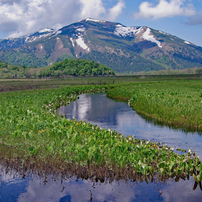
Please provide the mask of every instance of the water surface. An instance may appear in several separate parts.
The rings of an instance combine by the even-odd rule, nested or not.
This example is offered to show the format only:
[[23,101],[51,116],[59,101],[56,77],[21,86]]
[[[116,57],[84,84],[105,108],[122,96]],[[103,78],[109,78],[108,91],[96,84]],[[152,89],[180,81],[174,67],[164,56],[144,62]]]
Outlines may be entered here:
[[[71,201],[76,202],[99,201],[115,201],[119,202],[144,201],[186,201],[190,202],[195,201],[201,201],[202,193],[199,186],[193,191],[194,183],[192,176],[189,181],[180,179],[177,183],[173,180],[169,180],[165,182],[145,182],[119,181],[100,183],[95,183],[89,180],[76,179],[75,177],[68,179],[62,179],[49,176],[46,180],[42,177],[35,175],[27,175],[23,177],[13,172],[7,172],[4,167],[0,167],[0,201],[36,202],[42,202],[47,201],[52,202],[58,202]],[[125,136],[134,135],[136,138],[162,142],[174,147],[187,149],[192,148],[196,151],[199,156],[202,157],[202,147],[201,149],[202,136],[198,133],[187,133],[164,126],[157,125],[144,119],[140,116],[127,105],[127,103],[119,102],[109,99],[104,94],[84,95],[79,95],[79,99],[65,107],[61,107],[57,112],[65,114],[67,118],[75,118],[78,120],[85,120],[102,128],[111,128],[121,133]],[[160,196],[160,190],[162,194]]]
[[[188,181],[181,180],[176,183],[170,180],[165,183],[155,182],[151,183],[141,182],[143,183],[127,181],[129,182],[123,181],[124,180],[119,181],[100,183],[94,183],[88,180],[83,180],[74,178],[61,180],[56,178],[48,177],[45,183],[44,179],[33,175],[32,177],[30,176],[23,178],[12,173],[7,173],[1,172],[0,178],[1,182],[0,187],[0,201],[5,202],[15,201],[22,202],[42,202],[46,201],[51,202],[86,202],[91,200],[100,202],[109,201],[125,202],[142,201],[176,201],[183,202],[187,201],[192,202],[196,201],[199,202],[201,198],[202,194],[198,186],[194,192],[192,189],[194,184],[194,180],[192,178]],[[160,195],[159,189],[163,193]]]
[[62,106],[59,110],[58,108],[58,113],[62,113],[69,119],[85,120],[89,122],[102,128],[110,128],[117,131],[125,136],[134,135],[135,138],[161,142],[175,148],[187,149],[193,149],[201,160],[202,158],[202,134],[195,132],[184,132],[183,130],[171,128],[167,126],[163,126],[150,121],[143,118],[139,115],[130,107],[124,102],[120,102],[107,98],[105,94],[94,94],[90,95],[82,94],[76,101],[71,103],[67,106]]

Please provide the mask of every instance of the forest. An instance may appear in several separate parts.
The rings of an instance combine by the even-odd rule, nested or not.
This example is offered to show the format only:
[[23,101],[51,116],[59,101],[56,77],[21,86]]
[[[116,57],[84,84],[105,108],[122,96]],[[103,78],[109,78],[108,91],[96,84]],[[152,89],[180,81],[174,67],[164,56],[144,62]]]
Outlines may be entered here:
[[53,64],[52,65],[41,68],[33,67],[29,67],[25,65],[18,66],[16,65],[11,65],[6,63],[2,61],[0,61],[0,78],[46,78],[50,77],[55,78],[73,76],[104,76],[115,75],[115,72],[110,68],[106,66],[93,61],[81,59],[65,59],[62,61],[60,61]]

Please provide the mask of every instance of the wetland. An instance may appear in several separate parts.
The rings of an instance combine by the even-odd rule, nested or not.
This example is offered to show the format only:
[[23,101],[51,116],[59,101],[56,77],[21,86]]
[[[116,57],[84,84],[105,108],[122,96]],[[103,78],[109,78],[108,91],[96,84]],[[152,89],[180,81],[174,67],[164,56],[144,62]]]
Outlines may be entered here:
[[[51,201],[76,201],[75,190],[80,190],[80,197],[86,201],[104,201],[108,200],[118,201],[124,198],[127,201],[141,200],[148,199],[154,201],[162,200],[167,201],[174,200],[195,201],[201,198],[201,130],[201,108],[200,101],[201,81],[150,82],[131,84],[127,83],[119,84],[67,87],[63,87],[58,89],[12,92],[1,94],[1,123],[0,127],[1,137],[1,196],[13,201],[22,201],[29,198],[32,202],[36,196],[42,201],[47,198]],[[175,130],[172,126],[178,114],[168,116],[167,110],[157,110],[156,102],[157,98],[161,101],[166,109],[165,100],[170,110],[176,105],[180,112],[184,112],[184,122],[179,121]],[[157,114],[144,104],[145,110],[145,117],[140,109],[139,100],[144,98],[158,112]],[[103,94],[88,95],[89,92],[106,92],[109,97],[125,99],[127,103],[114,101],[108,98]],[[17,186],[14,196],[6,192],[8,187]],[[170,87],[166,93],[162,94],[163,85]],[[157,124],[157,115],[159,116],[158,123],[167,122],[165,126]],[[180,107],[191,105],[188,111]],[[57,110],[63,113],[62,117],[57,115]],[[161,109],[161,103],[157,102],[158,108]],[[151,114],[151,119],[144,119]],[[61,106],[71,104],[65,108]],[[131,109],[136,108],[138,113]],[[137,92],[137,87],[142,90]],[[188,94],[184,99],[184,93]],[[161,118],[158,113],[163,114]]]

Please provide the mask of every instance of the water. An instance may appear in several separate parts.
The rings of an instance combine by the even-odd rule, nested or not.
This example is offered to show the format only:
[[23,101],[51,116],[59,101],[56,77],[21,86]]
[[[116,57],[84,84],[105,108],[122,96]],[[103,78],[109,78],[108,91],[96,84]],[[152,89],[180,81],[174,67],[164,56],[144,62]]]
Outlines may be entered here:
[[202,134],[195,132],[185,132],[179,129],[173,129],[166,126],[159,125],[152,122],[143,118],[139,115],[127,105],[127,103],[122,102],[118,102],[114,100],[107,98],[105,94],[95,94],[89,95],[83,94],[74,102],[73,102],[68,106],[62,106],[58,111],[59,114],[63,114],[69,119],[85,120],[89,122],[102,128],[110,128],[117,131],[125,136],[134,135],[135,138],[148,140],[153,141],[161,142],[175,148],[187,149],[193,149],[201,160],[202,158]]
[[[118,181],[101,183],[95,183],[89,180],[75,179],[77,178],[65,179],[55,178],[52,176],[48,176],[46,180],[42,177],[32,174],[23,177],[16,173],[5,171],[4,167],[0,167],[0,197],[0,201],[17,201],[21,202],[28,201],[38,202],[49,201],[79,201],[122,201],[126,202],[133,201],[187,201],[201,201],[202,197],[202,193],[199,186],[193,191],[194,183],[193,177],[188,180],[184,180],[180,179],[177,183],[171,180],[166,181],[165,183],[156,181],[147,183],[145,182]],[[67,118],[75,118],[78,120],[86,120],[102,128],[111,128],[123,134],[124,136],[133,135],[137,138],[166,143],[170,146],[184,149],[193,148],[200,157],[202,157],[202,145],[201,147],[202,137],[199,133],[186,133],[182,131],[169,128],[165,126],[156,125],[142,118],[125,103],[116,101],[109,99],[104,94],[84,95],[79,95],[79,99],[65,107],[61,107],[57,112],[65,114]]]
[[[74,178],[61,181],[50,178],[48,179],[46,184],[44,184],[43,180],[36,177],[23,179],[19,178],[13,179],[12,175],[6,175],[1,176],[0,195],[0,201],[13,202],[17,201],[20,202],[42,202],[46,201],[51,202],[65,202],[70,201],[77,202],[90,201],[92,196],[92,201],[115,201],[119,202],[144,201],[188,201],[190,202],[195,201],[199,202],[202,195],[199,189],[192,190],[193,179],[190,181],[184,181],[180,180],[177,184],[170,181],[168,181],[165,183],[150,183],[146,184],[146,182],[139,183],[135,182],[127,182],[123,181],[108,183],[100,183],[94,184],[87,180],[77,180]],[[160,195],[159,189],[161,190],[162,194]]]

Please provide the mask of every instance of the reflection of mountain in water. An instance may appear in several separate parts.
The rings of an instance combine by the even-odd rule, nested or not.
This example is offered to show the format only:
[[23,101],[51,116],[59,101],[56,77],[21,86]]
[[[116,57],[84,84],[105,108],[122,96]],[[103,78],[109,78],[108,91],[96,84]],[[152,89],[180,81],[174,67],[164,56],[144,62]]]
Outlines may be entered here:
[[80,98],[70,104],[69,106],[63,107],[59,110],[59,113],[61,113],[65,114],[66,118],[71,118],[69,119],[75,118],[78,120],[85,120],[89,122],[97,122],[110,124],[115,125],[117,125],[117,114],[121,113],[116,109],[121,109],[122,112],[124,109],[125,103],[120,102],[108,101],[106,102],[107,98],[104,94],[97,96],[99,95],[88,95],[82,94],[84,95],[80,95]]
[[152,121],[148,121],[143,118],[130,108],[126,103],[122,102],[117,102],[111,99],[107,98],[105,94],[98,94],[88,95],[84,94],[79,96],[81,97],[74,102],[73,102],[68,106],[64,106],[59,109],[58,112],[66,115],[67,118],[70,119],[76,118],[78,120],[84,120],[98,126],[102,128],[111,128],[124,135],[125,136],[134,135],[134,137],[139,139],[143,139],[165,143],[172,147],[184,149],[189,150],[187,149],[192,148],[201,159],[202,157],[202,136],[198,133],[184,132],[178,129],[178,130],[170,128],[169,127],[156,124]]

